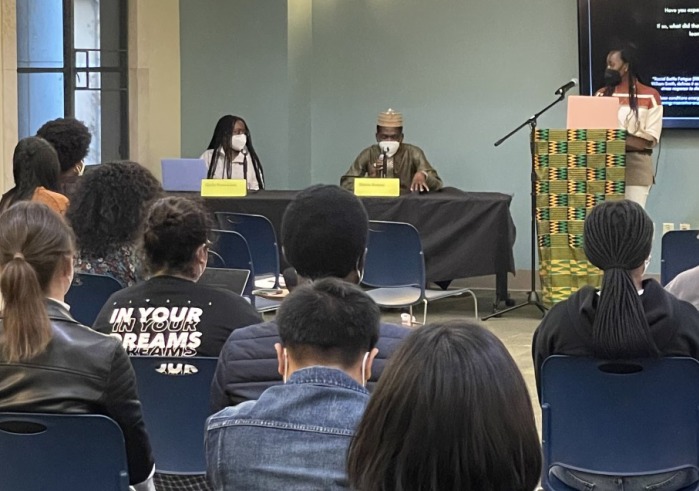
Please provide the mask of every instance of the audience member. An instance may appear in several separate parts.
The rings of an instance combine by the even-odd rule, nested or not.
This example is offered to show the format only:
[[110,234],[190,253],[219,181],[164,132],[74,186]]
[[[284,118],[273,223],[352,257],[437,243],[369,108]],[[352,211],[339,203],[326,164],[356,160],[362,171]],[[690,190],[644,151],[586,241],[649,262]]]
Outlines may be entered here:
[[124,286],[131,286],[143,276],[141,262],[137,255],[136,240],[141,234],[142,225],[148,205],[159,196],[162,190],[158,181],[148,170],[137,163],[128,161],[117,161],[103,164],[93,171],[83,177],[81,186],[77,189],[67,213],[67,217],[76,235],[79,252],[76,258],[75,268],[77,272],[112,275]]
[[164,197],[155,202],[150,209],[144,223],[143,248],[145,262],[151,276],[148,280],[113,294],[102,309],[92,328],[107,334],[111,333],[121,339],[124,347],[130,355],[165,356],[198,356],[217,357],[225,341],[234,329],[260,322],[260,317],[247,300],[232,292],[196,283],[206,268],[208,251],[207,235],[210,229],[210,216],[200,203],[183,197]]
[[247,180],[247,188],[251,190],[264,189],[264,172],[259,158],[254,148],[250,131],[246,121],[237,116],[227,115],[219,118],[207,150],[199,157],[204,160],[208,168],[208,178],[234,178]]
[[[283,217],[281,240],[283,251],[289,263],[295,268],[299,285],[309,281],[327,277],[339,278],[354,284],[359,283],[362,272],[368,232],[368,217],[360,200],[351,193],[336,186],[315,185],[299,193],[296,198],[287,208]],[[215,410],[247,400],[257,399],[266,388],[283,382],[276,370],[276,356],[273,345],[279,341],[277,323],[273,321],[235,330],[222,349],[212,387],[211,407]],[[386,359],[391,355],[399,343],[410,331],[406,328],[390,324],[380,324],[379,354],[369,386],[379,377]],[[294,269],[287,272],[288,278],[293,275]]]
[[[651,250],[653,231],[653,222],[640,205],[628,200],[603,202],[592,209],[584,223],[584,249],[589,261],[604,272],[600,291],[592,287],[583,287],[568,299],[557,304],[550,310],[534,334],[532,347],[537,385],[540,391],[541,366],[546,358],[556,354],[613,359],[640,358],[668,356],[687,356],[699,359],[699,312],[689,303],[676,299],[652,279],[642,280]],[[585,483],[604,490],[607,482],[623,483],[624,487],[642,484],[646,489],[671,490],[681,489],[698,479],[685,471],[634,477],[591,475],[554,466],[552,471],[555,476],[574,489],[588,489]]]
[[70,230],[60,217],[43,204],[24,202],[15,205],[0,216],[0,289],[4,302],[0,330],[0,411],[15,412],[70,413],[94,413],[107,415],[118,423],[124,435],[131,483],[141,490],[154,490],[151,474],[154,465],[137,395],[135,375],[125,352],[116,339],[95,332],[81,325],[71,317],[63,298],[73,279],[73,242]]
[[13,174],[15,186],[3,195],[0,201],[0,213],[19,201],[29,200],[45,204],[58,213],[65,214],[69,202],[67,198],[57,192],[60,169],[58,158],[54,148],[45,140],[38,137],[28,137],[21,140],[15,148],[13,156]]
[[523,378],[509,352],[497,337],[476,323],[464,320],[422,326],[412,333],[396,351],[378,383],[360,423],[348,454],[348,475],[352,488],[364,491],[413,490],[533,491],[538,483],[541,467],[541,451],[530,398]]
[[74,193],[84,169],[84,160],[88,153],[92,135],[84,123],[74,118],[58,118],[44,124],[37,132],[37,136],[44,138],[52,145],[58,154],[61,170],[58,183],[58,189],[60,193],[70,198]]
[[665,289],[679,299],[690,303],[699,309],[699,266],[696,266],[679,274],[665,286]]
[[327,278],[295,289],[283,303],[277,315],[281,343],[275,344],[279,371],[285,383],[266,390],[257,401],[247,401],[235,407],[227,408],[209,418],[206,432],[207,474],[214,489],[339,489],[347,487],[345,464],[348,446],[369,398],[365,387],[377,351],[375,347],[379,334],[380,311],[378,307],[359,287],[335,278]]

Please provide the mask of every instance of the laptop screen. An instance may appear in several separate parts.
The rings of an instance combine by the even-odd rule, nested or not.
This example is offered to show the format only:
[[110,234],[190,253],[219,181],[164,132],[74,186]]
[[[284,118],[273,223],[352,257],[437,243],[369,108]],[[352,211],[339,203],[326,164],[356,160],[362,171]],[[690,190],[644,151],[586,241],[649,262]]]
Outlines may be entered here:
[[217,288],[231,291],[242,296],[250,274],[250,270],[235,269],[213,268],[207,267],[197,283],[203,284]]
[[207,177],[207,170],[206,163],[201,159],[161,159],[162,183],[164,191],[188,191],[201,192],[201,181]]

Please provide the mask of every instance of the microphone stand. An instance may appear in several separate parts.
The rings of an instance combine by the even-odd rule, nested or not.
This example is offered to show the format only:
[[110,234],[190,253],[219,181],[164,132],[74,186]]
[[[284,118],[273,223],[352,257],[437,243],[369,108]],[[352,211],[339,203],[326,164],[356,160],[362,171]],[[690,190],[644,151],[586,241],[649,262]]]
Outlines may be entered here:
[[536,289],[536,183],[535,160],[535,134],[538,117],[560,102],[565,98],[566,92],[564,89],[556,100],[529,118],[516,128],[494,143],[496,147],[500,145],[520,130],[526,126],[530,126],[531,182],[531,226],[530,230],[531,248],[531,278],[530,289],[527,294],[527,300],[520,304],[501,310],[497,310],[497,301],[493,313],[482,318],[484,320],[510,312],[526,306],[532,305],[537,307],[541,311],[542,315],[546,313],[547,308],[542,303]]
[[383,162],[381,176],[382,178],[386,178],[387,176],[387,153],[386,149],[383,153]]

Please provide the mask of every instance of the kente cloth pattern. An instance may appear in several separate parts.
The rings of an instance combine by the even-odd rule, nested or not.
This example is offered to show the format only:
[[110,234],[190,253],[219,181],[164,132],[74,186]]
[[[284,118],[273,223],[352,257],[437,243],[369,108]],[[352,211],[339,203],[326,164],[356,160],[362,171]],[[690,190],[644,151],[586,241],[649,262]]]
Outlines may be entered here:
[[568,130],[540,129],[535,132],[534,151],[535,155],[537,240],[539,252],[539,268],[543,302],[549,306],[567,298],[584,285],[601,286],[602,272],[587,261],[583,248],[583,223],[590,210],[597,204],[606,200],[624,199],[625,187],[625,130]]

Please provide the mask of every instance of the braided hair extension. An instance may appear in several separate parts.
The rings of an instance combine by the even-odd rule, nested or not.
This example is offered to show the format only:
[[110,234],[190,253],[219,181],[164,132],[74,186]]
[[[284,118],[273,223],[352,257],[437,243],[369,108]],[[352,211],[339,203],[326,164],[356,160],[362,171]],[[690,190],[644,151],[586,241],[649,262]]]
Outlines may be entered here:
[[650,254],[653,232],[653,222],[640,205],[628,200],[602,202],[592,210],[585,221],[584,228],[584,250],[590,262],[604,272],[600,295],[593,325],[593,354],[601,358],[627,358],[657,356],[658,350],[651,335],[640,297],[631,276],[630,272],[643,264]]

